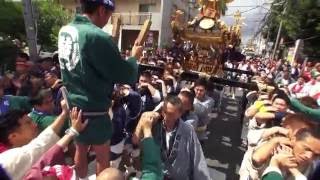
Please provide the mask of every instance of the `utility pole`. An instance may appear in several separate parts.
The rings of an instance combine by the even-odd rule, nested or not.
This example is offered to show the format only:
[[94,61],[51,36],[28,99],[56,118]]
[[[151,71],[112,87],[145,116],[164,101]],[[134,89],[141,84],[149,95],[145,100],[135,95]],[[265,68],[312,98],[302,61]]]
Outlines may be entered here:
[[281,19],[280,23],[277,36],[275,45],[273,50],[272,59],[276,58],[275,57],[276,52],[280,39],[282,28],[283,22]]
[[265,44],[266,50],[265,58],[266,56],[270,57],[270,50],[269,46],[268,42],[269,44],[270,34],[270,29],[268,29],[266,40]]
[[188,2],[188,15],[187,19],[188,17],[187,21],[190,21],[191,17],[191,14],[193,11],[195,4],[194,0],[188,0],[187,4]]
[[[280,23],[277,36],[276,41],[273,52],[272,57],[272,59],[275,59],[275,55],[278,47],[281,35],[282,28],[283,24],[283,22],[284,21],[280,20]],[[286,7],[287,9],[286,4],[286,3],[284,4],[285,6],[284,10],[282,14],[284,15],[286,12]]]
[[33,61],[36,61],[38,57],[37,46],[36,27],[34,19],[34,14],[31,0],[24,0],[22,1],[23,5],[23,13],[25,25],[26,32],[27,38],[27,43],[28,43],[30,59]]

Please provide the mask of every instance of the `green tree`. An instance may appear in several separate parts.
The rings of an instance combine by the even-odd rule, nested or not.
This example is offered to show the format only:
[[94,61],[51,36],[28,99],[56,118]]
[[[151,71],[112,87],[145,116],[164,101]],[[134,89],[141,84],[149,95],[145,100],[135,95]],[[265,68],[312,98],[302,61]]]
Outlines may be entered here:
[[4,70],[9,70],[7,69],[13,70],[14,68],[14,60],[15,56],[19,50],[13,43],[12,40],[15,39],[25,40],[25,29],[24,22],[22,14],[22,8],[21,3],[17,2],[9,2],[4,0],[0,0],[0,56],[0,64],[1,72],[2,74]]
[[270,34],[270,40],[275,41],[277,34],[278,28],[281,20],[283,23],[283,27],[281,37],[284,38],[286,46],[293,46],[296,39],[304,39],[304,53],[308,56],[320,57],[320,50],[319,52],[320,44],[320,13],[319,9],[320,7],[320,3],[316,0],[287,0],[279,6],[283,0],[275,0],[273,4],[278,4],[271,7],[271,12],[268,16],[266,24],[268,24],[268,30]]
[[15,57],[16,55],[19,51],[19,49],[13,44],[11,40],[6,39],[4,40],[0,40],[0,65],[1,73],[3,73],[5,69],[6,70],[14,70],[15,64]]
[[9,2],[4,0],[0,0],[0,15],[1,13],[0,20],[0,36],[1,36],[5,37],[10,36],[13,38],[18,38],[24,40],[25,38],[25,29],[23,16],[23,12],[22,8],[21,3],[17,2]]
[[38,10],[38,18],[37,22],[38,32],[38,43],[42,45],[42,49],[45,50],[49,51],[53,51],[57,49],[57,39],[59,31],[59,30],[62,26],[67,24],[70,20],[72,16],[72,13],[67,10],[66,10],[59,4],[55,2],[57,1],[51,0],[46,0],[44,1],[39,1],[35,3],[36,6]]
[[[36,20],[38,33],[37,34],[38,42],[42,47],[43,50],[52,51],[56,50],[57,46],[57,38],[59,30],[62,26],[66,24],[70,21],[72,14],[70,11],[64,9],[57,1],[51,0],[32,1],[36,11],[37,16]],[[0,0],[0,35],[6,39],[13,39],[17,38],[22,41],[26,41],[25,28],[23,14],[23,7],[21,2],[15,2]]]

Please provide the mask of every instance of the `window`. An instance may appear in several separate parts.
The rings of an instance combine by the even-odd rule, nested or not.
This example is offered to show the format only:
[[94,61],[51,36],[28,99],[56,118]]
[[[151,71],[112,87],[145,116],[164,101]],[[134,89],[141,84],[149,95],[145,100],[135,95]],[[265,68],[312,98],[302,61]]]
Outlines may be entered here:
[[139,12],[150,12],[151,8],[152,5],[150,4],[140,4],[139,7]]
[[140,0],[139,8],[139,12],[153,12],[155,9],[157,5],[157,1],[159,3],[161,3],[161,1],[159,2],[156,0]]

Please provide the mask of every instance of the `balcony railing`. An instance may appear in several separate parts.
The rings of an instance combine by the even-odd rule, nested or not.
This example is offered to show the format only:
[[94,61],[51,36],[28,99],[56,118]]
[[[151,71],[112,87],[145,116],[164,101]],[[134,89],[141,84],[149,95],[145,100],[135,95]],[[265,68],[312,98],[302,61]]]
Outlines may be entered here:
[[146,12],[147,13],[134,12],[130,12],[128,13],[113,13],[111,21],[111,23],[113,23],[115,18],[118,17],[120,17],[122,26],[123,25],[136,25],[134,26],[143,25],[146,19],[151,19],[153,26],[157,26],[156,27],[160,25],[160,13]]

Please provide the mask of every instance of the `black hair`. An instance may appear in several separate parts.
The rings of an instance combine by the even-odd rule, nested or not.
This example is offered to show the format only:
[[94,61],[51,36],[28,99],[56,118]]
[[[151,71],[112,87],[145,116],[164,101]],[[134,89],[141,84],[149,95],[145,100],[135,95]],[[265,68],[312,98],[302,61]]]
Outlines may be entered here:
[[167,96],[164,100],[163,108],[165,109],[167,107],[168,103],[169,103],[178,108],[181,113],[183,110],[183,105],[181,99],[176,96],[168,95],[170,96]]
[[139,75],[145,77],[147,78],[150,79],[152,78],[152,73],[149,71],[144,71]]
[[9,134],[13,132],[18,128],[20,127],[19,120],[20,119],[25,115],[28,113],[26,111],[16,110],[12,110],[5,114],[1,116],[0,117],[0,143],[2,143],[8,145],[9,145],[9,141],[8,138]]
[[53,60],[54,64],[59,64],[59,55],[60,54],[56,53],[52,56],[52,62]]
[[112,110],[115,110],[122,106],[122,97],[120,93],[120,88],[116,89],[115,89],[112,94],[112,98],[111,98],[113,101]]
[[42,58],[38,60],[38,63],[49,62],[53,64],[54,64],[53,59],[52,57],[44,57],[46,58]]
[[43,80],[44,76],[44,71],[39,67],[41,66],[35,66],[31,68],[28,74],[31,76],[38,78],[42,78]]
[[17,54],[17,58],[18,57],[26,59],[26,61],[29,61],[29,55],[26,53],[21,52]]
[[260,73],[265,72],[266,74],[266,70],[265,69],[262,69],[259,71]]
[[200,78],[195,82],[195,86],[193,87],[202,86],[206,89],[208,88],[208,83],[206,79],[204,78]]
[[297,132],[295,136],[299,142],[300,141],[306,139],[307,137],[311,137],[310,136],[320,140],[320,130],[319,132],[318,128],[306,129],[308,128],[305,128],[301,129]]
[[50,69],[52,70],[46,71],[44,73],[45,75],[48,74],[55,76],[58,78],[59,78],[60,74],[59,70],[55,69]]
[[80,1],[81,5],[81,9],[82,13],[93,14],[101,5],[102,4],[97,2],[93,2],[89,1],[91,2],[84,0],[82,0]]
[[189,99],[190,103],[193,104],[195,96],[196,95],[192,92],[184,90],[185,91],[180,91],[179,95],[181,95]]
[[36,96],[31,97],[30,102],[32,106],[37,105],[42,105],[45,98],[51,96],[52,94],[52,93],[51,89],[40,89]]
[[82,13],[92,14],[96,12],[97,9],[101,6],[106,7],[104,8],[110,11],[113,11],[113,9],[109,8],[108,7],[103,5],[103,4],[100,3],[102,2],[98,2],[83,0],[80,1],[81,5],[81,9]]
[[282,90],[281,89],[277,89],[275,93],[277,94],[274,96],[274,97],[272,101],[273,101],[279,98],[284,100],[288,106],[290,104],[290,100],[287,94]]

